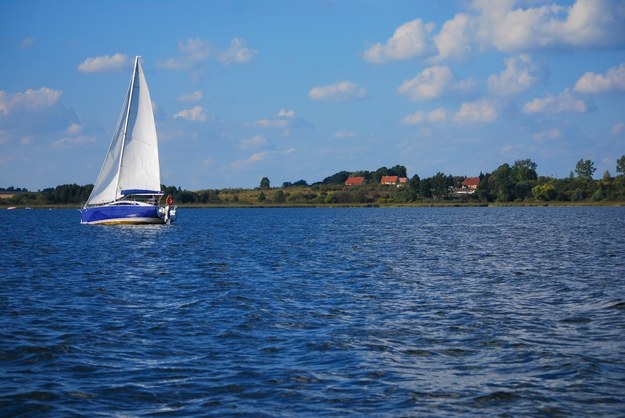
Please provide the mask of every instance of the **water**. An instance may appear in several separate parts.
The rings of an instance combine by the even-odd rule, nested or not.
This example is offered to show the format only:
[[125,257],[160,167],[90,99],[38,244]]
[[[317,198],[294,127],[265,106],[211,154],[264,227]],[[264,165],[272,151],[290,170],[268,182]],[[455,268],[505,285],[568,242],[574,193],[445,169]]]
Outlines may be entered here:
[[182,210],[178,222],[172,226],[109,227],[80,225],[77,210],[0,211],[5,243],[0,258],[0,416],[187,416],[191,415],[296,416],[622,416],[625,410],[625,207],[594,208],[217,209]]

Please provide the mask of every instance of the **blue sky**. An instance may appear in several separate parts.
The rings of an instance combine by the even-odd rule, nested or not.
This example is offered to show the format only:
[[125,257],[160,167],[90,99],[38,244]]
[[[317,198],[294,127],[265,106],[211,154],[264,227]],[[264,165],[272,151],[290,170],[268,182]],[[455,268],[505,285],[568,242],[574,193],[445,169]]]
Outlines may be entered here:
[[162,182],[191,190],[232,187],[257,187],[265,175],[274,186],[303,179],[312,184],[341,170],[354,171],[405,165],[410,176],[428,177],[438,173],[471,176],[495,170],[501,163],[529,158],[538,164],[538,174],[566,178],[581,158],[594,161],[597,179],[607,170],[615,176],[615,160],[625,154],[625,4],[621,0],[529,1],[496,0],[404,1],[399,0],[135,1],[104,0],[12,1],[0,1],[0,187],[16,186],[36,190],[68,183],[88,184],[95,181],[115,127],[130,78],[134,55],[141,55],[155,108],[160,145]]

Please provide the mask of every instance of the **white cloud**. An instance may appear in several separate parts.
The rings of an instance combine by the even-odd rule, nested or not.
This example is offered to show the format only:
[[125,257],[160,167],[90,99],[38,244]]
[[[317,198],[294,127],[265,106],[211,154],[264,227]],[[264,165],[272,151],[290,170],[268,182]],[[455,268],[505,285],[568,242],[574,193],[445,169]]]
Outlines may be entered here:
[[560,6],[550,2],[539,1],[491,0],[472,0],[469,9],[444,22],[436,34],[433,25],[424,23],[417,19],[399,26],[392,37],[385,43],[376,43],[363,54],[363,59],[370,62],[381,63],[399,59],[422,58],[432,63],[469,58],[490,49],[511,53],[547,49],[612,48],[625,46],[625,9],[621,0],[577,0],[570,6]]
[[552,3],[527,8],[515,7],[515,1],[502,1],[495,3],[484,0],[474,1],[474,6],[481,13],[478,17],[482,31],[488,34],[489,43],[500,51],[517,51],[550,48],[609,47],[622,44],[625,40],[625,10],[619,0],[578,0],[570,7],[559,6]]
[[456,81],[454,76],[448,66],[434,66],[426,68],[412,79],[404,81],[398,89],[399,94],[405,95],[412,100],[427,100],[454,93],[461,93],[473,90],[475,87],[475,82],[471,79]]
[[182,118],[191,121],[200,122],[204,122],[208,120],[208,116],[204,108],[200,106],[196,106],[190,109],[183,110],[174,115],[174,119]]
[[613,135],[617,136],[625,132],[625,123],[616,123],[618,124],[614,124],[611,131]]
[[52,143],[51,147],[56,150],[63,149],[73,148],[77,146],[92,144],[96,142],[96,138],[93,136],[80,135],[74,136],[64,137]]
[[429,112],[419,111],[408,115],[403,118],[401,122],[403,124],[409,125],[418,124],[426,122],[444,122],[447,117],[447,111],[443,108],[438,108]]
[[295,116],[295,111],[291,110],[288,110],[282,109],[278,111],[277,116],[283,118],[294,118]]
[[556,96],[549,94],[543,98],[537,98],[527,103],[523,107],[523,113],[584,113],[588,111],[588,107],[585,101],[577,97],[567,90]]
[[505,59],[506,69],[498,74],[491,75],[488,80],[488,85],[491,93],[502,96],[509,96],[514,95],[528,91],[542,79],[543,70],[541,65],[534,62],[528,54],[519,54],[519,55]]
[[182,55],[178,57],[171,58],[159,63],[160,67],[173,70],[189,69],[193,67],[198,63],[204,61],[209,58],[212,52],[212,49],[209,43],[199,38],[192,38],[179,42],[178,48]]
[[454,78],[449,68],[445,66],[433,66],[425,69],[412,79],[404,81],[398,89],[399,93],[407,96],[412,100],[423,100],[432,99],[441,96],[444,91],[448,89]]
[[533,139],[537,141],[542,141],[546,139],[558,139],[562,137],[562,133],[560,129],[554,128],[543,131],[533,134]]
[[251,138],[243,139],[240,144],[241,149],[246,149],[262,145],[264,145],[267,143],[267,139],[262,135],[257,135]]
[[314,87],[310,90],[308,95],[310,99],[318,101],[343,101],[355,99],[363,99],[366,95],[366,89],[351,81],[342,81],[330,85],[318,87]]
[[85,73],[108,72],[120,71],[132,65],[132,63],[128,56],[118,53],[111,56],[107,55],[90,58],[85,59],[78,67],[78,71]]
[[0,115],[10,115],[16,112],[27,110],[28,111],[52,107],[57,104],[62,94],[62,91],[52,89],[47,87],[43,87],[38,90],[29,89],[22,93],[9,94],[0,90]]
[[51,136],[64,131],[69,125],[78,121],[78,117],[74,111],[61,103],[62,91],[43,87],[37,90],[29,89],[24,92],[8,93],[0,90],[0,131],[8,138],[14,139],[27,137],[41,140],[45,142],[49,141]]
[[597,74],[590,72],[585,73],[576,83],[574,90],[581,93],[600,93],[616,91],[625,91],[625,62],[616,67],[609,68],[606,74]]
[[499,117],[498,107],[494,101],[486,99],[480,99],[473,102],[465,103],[462,104],[460,110],[454,115],[454,121],[458,123],[486,123],[495,121]]
[[255,126],[256,125],[260,127],[275,128],[283,128],[287,126],[288,126],[289,122],[288,120],[282,119],[274,119],[264,118],[266,119],[261,119],[255,122]]
[[444,23],[439,33],[435,36],[434,41],[438,52],[438,56],[432,60],[437,61],[442,61],[449,58],[462,59],[474,53],[476,48],[475,45],[476,41],[474,33],[476,24],[474,19],[468,15],[463,13],[459,13],[452,19]]
[[374,44],[364,52],[363,57],[365,61],[376,63],[383,63],[392,60],[404,60],[425,55],[430,51],[431,47],[430,35],[434,28],[434,24],[430,23],[424,24],[420,19],[416,19],[400,26],[396,29],[393,35],[385,44],[379,43]]
[[295,111],[291,110],[286,110],[282,109],[277,112],[276,117],[261,119],[255,122],[255,126],[270,128],[284,128],[290,125],[295,116]]
[[199,90],[192,93],[185,94],[181,95],[178,99],[179,102],[188,103],[196,102],[200,101],[203,97],[203,93]]
[[218,60],[224,64],[241,63],[245,63],[251,60],[258,52],[245,47],[245,40],[240,38],[234,38],[231,42],[230,48],[221,54]]
[[96,142],[97,138],[94,136],[83,133],[83,125],[76,123],[71,123],[67,128],[63,134],[61,139],[54,141],[51,145],[52,148],[56,150],[73,148],[78,146],[94,144]]

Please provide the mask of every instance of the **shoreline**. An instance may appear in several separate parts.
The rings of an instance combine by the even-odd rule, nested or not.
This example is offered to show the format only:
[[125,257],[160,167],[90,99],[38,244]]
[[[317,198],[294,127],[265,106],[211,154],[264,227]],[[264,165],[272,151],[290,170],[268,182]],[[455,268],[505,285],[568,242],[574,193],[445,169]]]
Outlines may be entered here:
[[[486,207],[492,208],[503,207],[621,207],[625,206],[625,201],[573,202],[549,201],[547,202],[473,202],[419,202],[395,204],[391,203],[335,204],[323,204],[319,203],[313,204],[201,204],[194,203],[190,204],[178,204],[177,206],[182,209],[226,209],[230,208],[241,209],[266,208],[419,208]],[[58,204],[54,205],[34,205],[26,206],[0,205],[0,210],[24,210],[31,209],[36,210],[71,209],[80,210],[83,205],[71,204]]]

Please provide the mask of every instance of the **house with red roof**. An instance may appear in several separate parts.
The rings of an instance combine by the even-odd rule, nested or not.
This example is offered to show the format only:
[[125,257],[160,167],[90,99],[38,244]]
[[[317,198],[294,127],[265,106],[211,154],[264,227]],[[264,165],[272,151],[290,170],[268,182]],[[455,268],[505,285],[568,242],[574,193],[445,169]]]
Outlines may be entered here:
[[355,176],[353,177],[348,177],[346,181],[344,183],[345,186],[358,186],[366,184],[365,177],[359,176]]
[[478,185],[479,185],[480,181],[479,177],[470,177],[465,179],[462,183],[462,188],[466,188],[474,190],[477,189]]
[[382,176],[381,179],[380,183],[384,185],[393,185],[397,184],[399,180],[399,176]]

